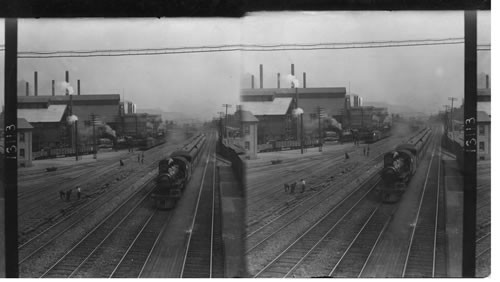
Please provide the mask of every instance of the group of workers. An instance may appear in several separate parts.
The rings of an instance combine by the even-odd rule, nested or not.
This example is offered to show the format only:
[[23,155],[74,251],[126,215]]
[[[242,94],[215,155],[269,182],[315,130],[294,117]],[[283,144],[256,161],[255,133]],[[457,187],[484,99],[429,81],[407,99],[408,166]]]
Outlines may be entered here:
[[295,188],[298,186],[302,187],[301,188],[301,193],[305,192],[306,187],[306,183],[304,179],[299,180],[301,181],[295,181],[289,184],[290,183],[285,183],[284,186],[285,192],[291,191],[290,192],[292,195],[295,191]]
[[[71,199],[72,189],[70,189],[66,191],[62,190],[59,191],[59,195],[60,199],[67,200],[65,201],[70,201]],[[81,196],[81,190],[80,186],[76,186],[77,195],[77,199],[80,200]]]

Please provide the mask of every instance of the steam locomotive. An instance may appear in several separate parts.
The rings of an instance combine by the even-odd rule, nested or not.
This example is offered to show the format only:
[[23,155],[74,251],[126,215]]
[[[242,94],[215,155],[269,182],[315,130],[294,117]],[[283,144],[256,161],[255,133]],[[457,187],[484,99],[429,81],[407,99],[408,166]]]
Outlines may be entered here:
[[204,147],[206,140],[205,134],[200,134],[179,150],[175,151],[168,157],[159,161],[159,167],[158,174],[155,180],[156,182],[156,186],[151,195],[151,197],[155,203],[155,207],[161,209],[170,209],[174,208],[177,202],[181,197],[183,191],[190,180],[193,170],[201,157],[201,153]]
[[383,202],[397,202],[400,198],[407,188],[407,185],[416,171],[419,160],[423,155],[425,151],[432,132],[432,129],[424,128],[417,135],[406,143],[398,145],[395,149],[385,154],[383,168],[381,172],[382,186],[378,188]]

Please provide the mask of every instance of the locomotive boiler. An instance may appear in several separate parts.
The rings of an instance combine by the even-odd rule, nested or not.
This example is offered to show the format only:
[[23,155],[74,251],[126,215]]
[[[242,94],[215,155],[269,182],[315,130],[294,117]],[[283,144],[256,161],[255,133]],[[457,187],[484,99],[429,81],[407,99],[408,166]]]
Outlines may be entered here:
[[382,184],[379,190],[383,202],[397,202],[406,190],[409,182],[416,171],[420,159],[425,152],[432,130],[427,128],[422,130],[413,138],[406,143],[398,145],[395,149],[385,154],[383,161],[383,168],[380,174],[382,179]]
[[168,157],[159,161],[158,174],[155,180],[156,182],[156,186],[151,196],[155,203],[155,206],[160,209],[169,209],[174,208],[177,202],[182,196],[183,191],[190,180],[194,169],[201,156],[201,152],[204,146],[206,139],[205,135],[198,135],[198,136],[179,150],[175,151]]

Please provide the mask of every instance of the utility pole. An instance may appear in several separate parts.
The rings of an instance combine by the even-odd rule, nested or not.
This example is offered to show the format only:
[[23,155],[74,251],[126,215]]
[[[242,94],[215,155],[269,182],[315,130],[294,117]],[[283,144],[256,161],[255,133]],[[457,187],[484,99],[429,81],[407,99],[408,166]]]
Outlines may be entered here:
[[228,107],[232,107],[231,106],[230,104],[224,104],[221,106],[226,108],[225,117],[225,123],[224,134],[225,138],[228,138],[227,127],[227,116],[228,118],[227,113]]
[[322,141],[321,126],[321,122],[322,108],[318,106],[318,136],[319,148],[319,152],[322,152]]
[[223,130],[222,121],[224,113],[225,112],[218,112],[219,116],[219,135],[222,140],[223,134]]
[[96,117],[94,113],[91,114],[91,119],[93,130],[93,145],[94,159],[97,159],[97,152],[95,131],[95,127]]
[[449,127],[449,118],[448,111],[450,106],[448,105],[443,105],[443,106],[445,109],[445,117],[444,115],[445,121],[444,119],[445,130],[448,131]]
[[77,162],[78,160],[78,120],[75,120],[74,124],[75,126],[75,156]]
[[450,114],[451,126],[453,139],[455,137],[454,134],[453,117],[453,104],[454,100],[457,100],[457,98],[452,97],[448,97],[448,100],[451,100],[451,109]]

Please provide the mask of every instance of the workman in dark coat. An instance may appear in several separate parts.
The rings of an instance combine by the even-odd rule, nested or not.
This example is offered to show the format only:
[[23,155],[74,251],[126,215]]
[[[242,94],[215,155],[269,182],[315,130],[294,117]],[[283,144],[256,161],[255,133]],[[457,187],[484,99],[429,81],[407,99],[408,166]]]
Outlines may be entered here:
[[72,189],[69,189],[66,193],[66,200],[69,201],[71,197]]

